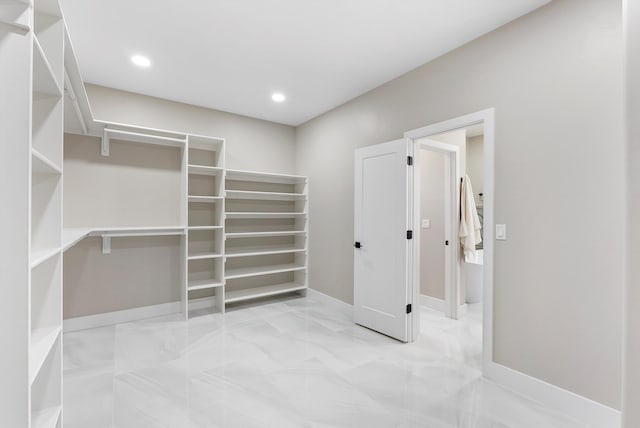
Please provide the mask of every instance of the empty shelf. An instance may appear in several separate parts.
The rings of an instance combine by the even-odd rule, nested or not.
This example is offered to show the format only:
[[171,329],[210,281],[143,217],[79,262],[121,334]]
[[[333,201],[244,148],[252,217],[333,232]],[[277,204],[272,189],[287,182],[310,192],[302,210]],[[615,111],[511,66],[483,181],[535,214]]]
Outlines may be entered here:
[[306,216],[306,213],[294,212],[226,212],[225,214],[226,218],[235,219],[248,219],[271,218],[291,218],[302,217]]
[[119,129],[105,128],[104,131],[104,138],[108,140],[113,139],[122,141],[126,141],[150,144],[160,145],[174,147],[183,147],[186,143],[186,139],[178,138],[135,132],[120,130]]
[[215,288],[223,286],[222,282],[212,279],[206,280],[188,281],[188,291],[200,290],[205,289]]
[[286,264],[280,265],[243,267],[241,268],[229,269],[226,271],[225,278],[230,279],[241,278],[279,273],[297,271],[306,269],[307,267],[292,263],[293,264]]
[[189,174],[196,175],[208,175],[215,176],[223,173],[223,168],[209,166],[197,165],[190,164],[188,167]]
[[166,227],[162,226],[160,227],[126,227],[104,228],[92,228],[90,235],[92,236],[111,237],[127,237],[150,236],[162,236],[183,235],[186,229],[182,226],[170,226]]
[[201,203],[215,203],[220,201],[224,198],[216,196],[201,196],[192,195],[188,196],[188,202]]
[[62,247],[63,251],[65,251],[72,247],[91,233],[91,229],[87,228],[64,228],[62,232],[62,237],[63,243]]
[[225,234],[225,238],[245,238],[262,237],[285,236],[301,235],[305,235],[307,233],[304,231],[258,231],[256,232],[230,232]]
[[222,229],[222,226],[189,226],[188,229],[191,230],[195,231],[200,230],[213,230]]
[[60,417],[62,406],[55,406],[54,407],[46,408],[42,410],[38,411],[34,411],[32,415],[32,422],[31,426],[34,428],[55,428]]
[[60,253],[60,248],[56,248],[36,249],[32,249],[31,256],[31,267],[32,269]]
[[49,63],[43,50],[36,36],[33,36],[33,92],[51,96],[62,97],[62,90]]
[[230,190],[226,190],[226,199],[251,200],[272,200],[283,201],[302,200],[306,198],[306,195],[301,193],[293,193],[271,192],[250,191]]
[[289,246],[261,246],[232,249],[227,248],[226,253],[226,258],[243,257],[264,255],[283,254],[300,252],[304,252],[306,250],[291,245]]
[[270,183],[289,184],[306,183],[306,177],[293,175],[265,173],[261,172],[234,170],[227,170],[226,175],[226,180],[261,182]]
[[270,296],[292,292],[306,289],[306,286],[291,282],[292,283],[287,283],[257,287],[253,288],[237,290],[227,290],[225,294],[225,303],[231,303],[246,300]]
[[43,174],[58,175],[62,173],[61,168],[54,163],[45,156],[36,150],[32,149],[32,173]]
[[34,381],[60,333],[62,327],[58,326],[56,327],[52,327],[37,329],[32,333],[31,342],[31,348],[29,354],[29,377],[31,384]]
[[199,260],[204,259],[219,258],[223,256],[219,253],[211,252],[207,253],[203,253],[189,254],[188,256],[188,260]]
[[5,0],[0,2],[0,30],[8,29],[10,31],[20,34],[27,34],[30,30],[29,7],[30,5],[28,1],[20,1],[18,0],[10,1]]

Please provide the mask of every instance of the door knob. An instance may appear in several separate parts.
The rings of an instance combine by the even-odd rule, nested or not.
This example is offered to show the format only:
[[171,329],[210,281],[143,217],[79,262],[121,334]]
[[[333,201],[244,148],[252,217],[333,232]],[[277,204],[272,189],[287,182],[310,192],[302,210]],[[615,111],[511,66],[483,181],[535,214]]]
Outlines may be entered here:
[[355,242],[354,247],[358,249],[362,248],[362,244],[359,242]]

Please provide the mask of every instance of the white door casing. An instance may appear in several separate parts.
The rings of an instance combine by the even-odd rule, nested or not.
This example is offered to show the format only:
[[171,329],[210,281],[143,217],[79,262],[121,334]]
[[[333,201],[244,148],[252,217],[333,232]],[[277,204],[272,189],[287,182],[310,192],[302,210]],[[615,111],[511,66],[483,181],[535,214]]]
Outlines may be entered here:
[[405,342],[414,340],[417,335],[414,329],[414,312],[407,313],[407,305],[413,303],[413,282],[411,264],[413,240],[406,236],[412,222],[412,197],[413,178],[407,160],[413,150],[406,139],[360,148],[355,151],[355,209],[354,230],[355,234],[354,257],[354,321],[358,324]]

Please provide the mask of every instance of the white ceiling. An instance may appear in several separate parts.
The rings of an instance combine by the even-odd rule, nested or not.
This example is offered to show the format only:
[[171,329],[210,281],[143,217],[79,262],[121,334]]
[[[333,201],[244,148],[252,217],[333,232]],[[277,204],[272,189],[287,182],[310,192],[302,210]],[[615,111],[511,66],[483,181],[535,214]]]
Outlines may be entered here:
[[[73,44],[76,50],[83,78],[87,82],[292,125],[298,125],[549,2],[550,0],[140,0],[61,0]],[[146,54],[154,64],[148,69],[139,69],[129,61],[132,54]],[[287,101],[281,104],[272,103],[270,96],[276,90],[287,95]]]

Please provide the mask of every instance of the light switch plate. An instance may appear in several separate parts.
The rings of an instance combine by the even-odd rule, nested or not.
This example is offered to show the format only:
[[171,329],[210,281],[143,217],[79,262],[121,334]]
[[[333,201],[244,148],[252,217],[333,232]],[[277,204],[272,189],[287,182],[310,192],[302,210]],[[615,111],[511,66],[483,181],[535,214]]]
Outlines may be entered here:
[[498,240],[506,240],[507,238],[506,224],[496,224],[495,231],[495,239]]
[[425,229],[431,228],[431,220],[429,219],[423,219],[422,222],[422,228],[426,228]]

